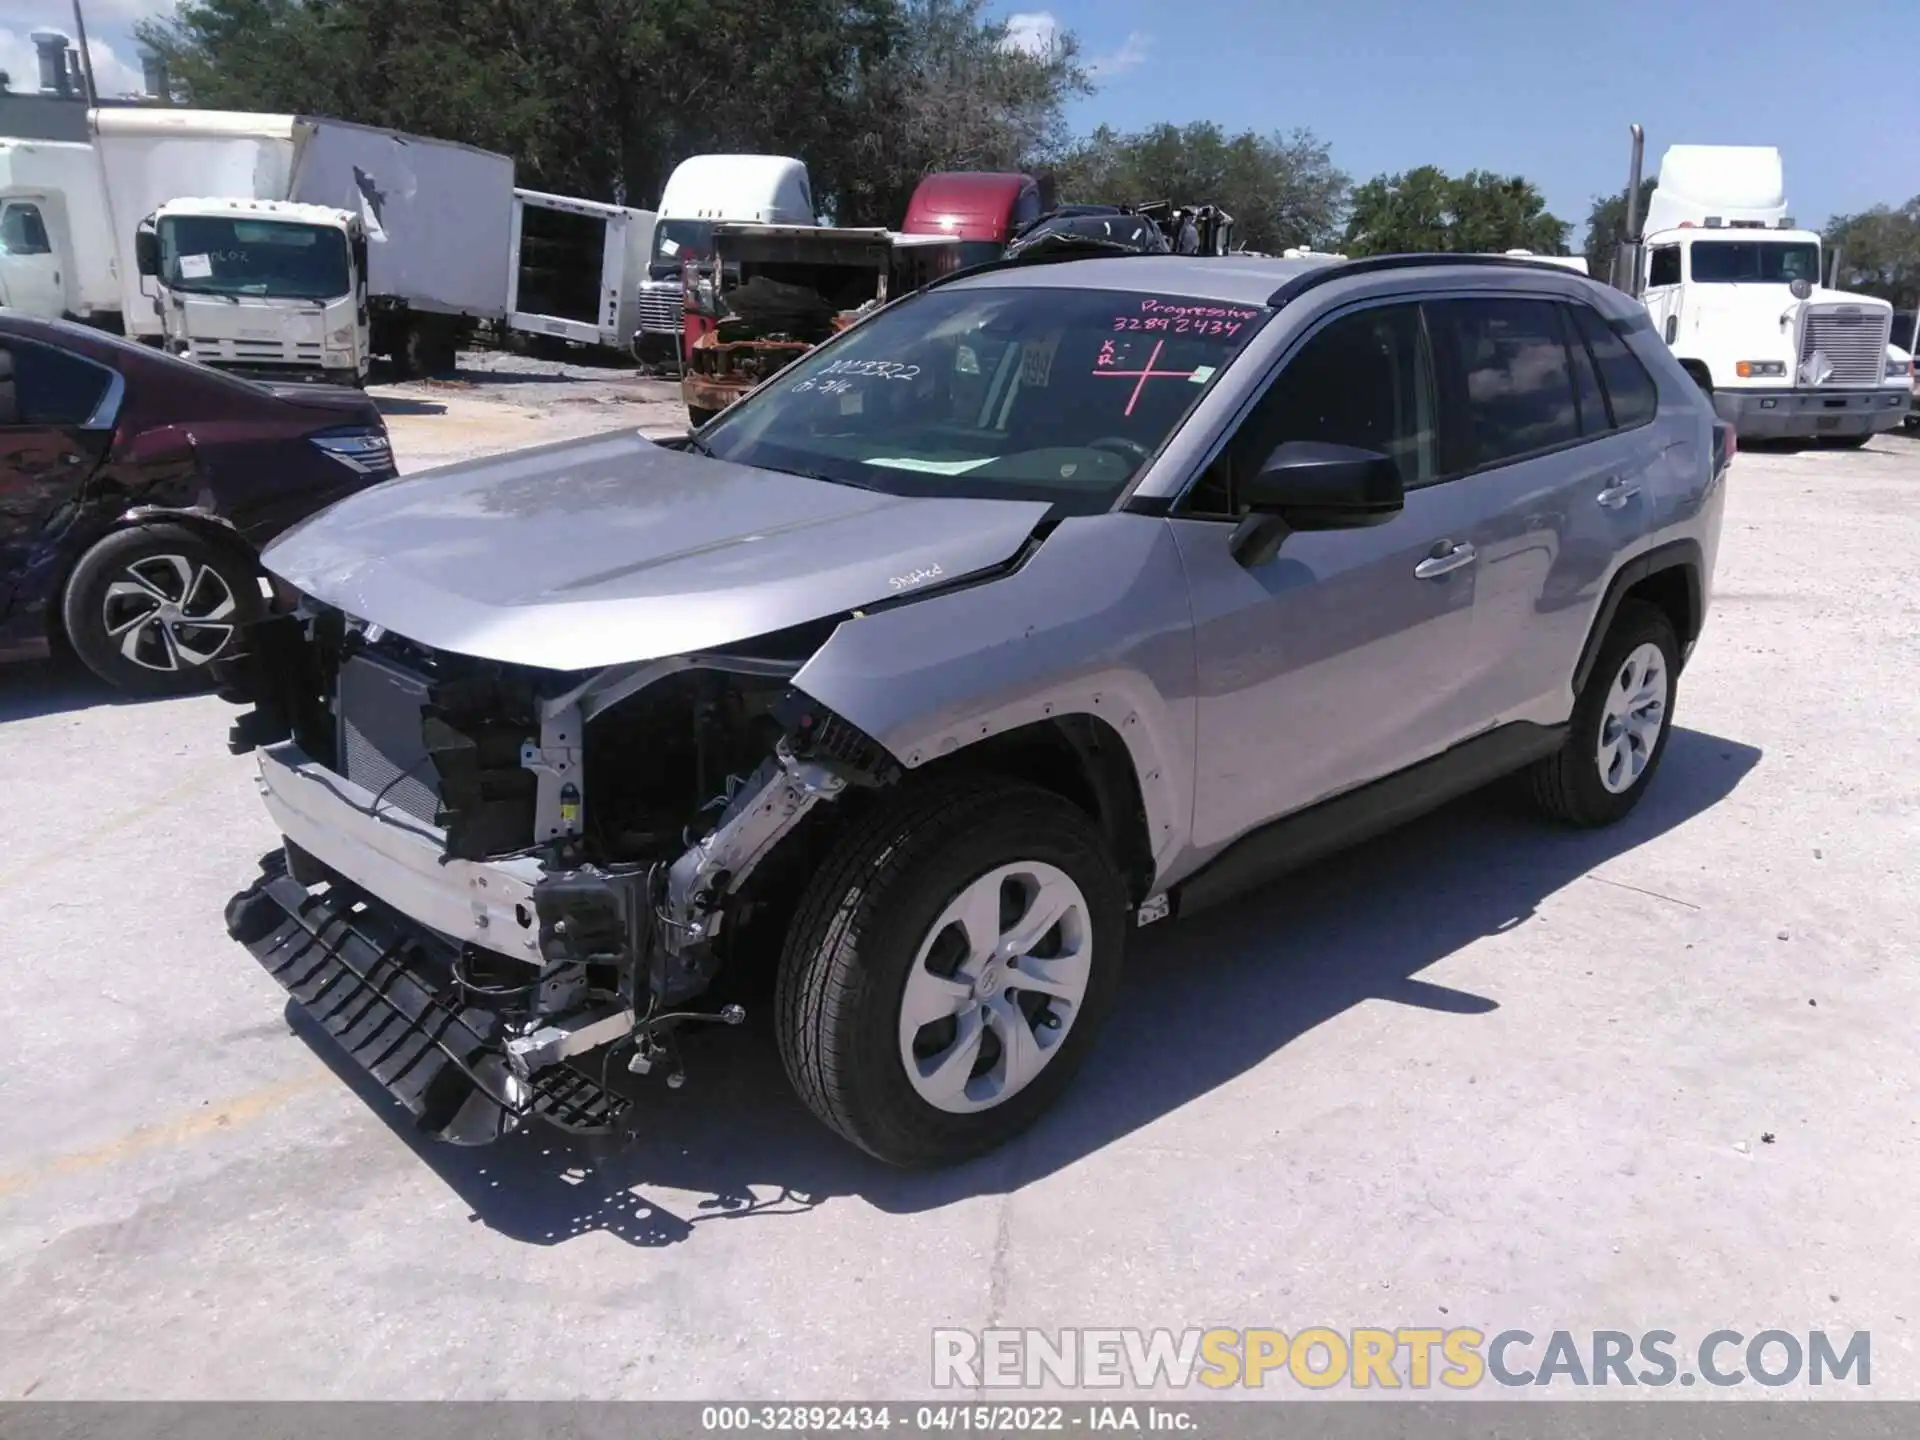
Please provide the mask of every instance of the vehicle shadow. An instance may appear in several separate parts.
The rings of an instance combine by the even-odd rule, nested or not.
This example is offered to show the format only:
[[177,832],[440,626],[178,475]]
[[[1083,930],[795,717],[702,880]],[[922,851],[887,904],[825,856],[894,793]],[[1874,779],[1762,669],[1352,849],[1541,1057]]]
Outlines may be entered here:
[[118,690],[96,676],[70,655],[58,653],[49,658],[0,666],[0,724],[106,706],[141,705],[172,697],[137,695]]
[[1017,1142],[974,1163],[940,1172],[899,1172],[862,1155],[815,1121],[794,1095],[781,1068],[764,1005],[740,1028],[686,1032],[686,1087],[671,1092],[658,1079],[637,1082],[633,1140],[576,1139],[540,1126],[483,1149],[463,1150],[418,1135],[408,1115],[290,1003],[293,1027],[470,1206],[473,1219],[528,1245],[553,1245],[588,1233],[607,1233],[644,1248],[686,1242],[703,1223],[805,1212],[835,1197],[856,1195],[888,1213],[917,1213],[977,1195],[1004,1193],[1059,1170],[1236,1078],[1322,1023],[1369,999],[1397,1000],[1463,1024],[1498,1008],[1498,1001],[1421,980],[1419,974],[1475,940],[1528,923],[1545,899],[1607,862],[1686,822],[1729,795],[1762,757],[1751,745],[1676,727],[1656,783],[1629,819],[1607,830],[1578,832],[1543,826],[1499,787],[1468,798],[1235,904],[1140,935],[1132,947],[1122,1003],[1084,1071],[1056,1109]]
[[372,396],[382,416],[418,416],[443,415],[448,411],[445,403],[406,396]]

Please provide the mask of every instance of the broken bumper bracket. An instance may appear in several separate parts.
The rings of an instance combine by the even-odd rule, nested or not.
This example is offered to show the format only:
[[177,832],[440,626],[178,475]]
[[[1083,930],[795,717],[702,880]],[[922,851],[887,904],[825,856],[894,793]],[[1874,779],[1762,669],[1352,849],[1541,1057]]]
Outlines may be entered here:
[[422,1130],[454,1144],[487,1144],[532,1118],[542,1119],[578,1134],[613,1131],[630,1102],[577,1070],[559,1064],[523,1078],[509,1065],[501,1020],[492,1012],[463,1003],[449,973],[404,925],[373,902],[361,903],[350,890],[335,886],[314,894],[276,867],[227,905],[227,926],[309,1016],[335,1038],[355,1062],[415,1116]]

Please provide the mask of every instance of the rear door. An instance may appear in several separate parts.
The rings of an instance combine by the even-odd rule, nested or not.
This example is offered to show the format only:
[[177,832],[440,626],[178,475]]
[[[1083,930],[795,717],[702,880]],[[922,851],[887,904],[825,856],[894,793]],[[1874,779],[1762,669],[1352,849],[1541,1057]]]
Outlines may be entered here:
[[78,497],[106,450],[122,386],[116,371],[45,344],[0,334],[0,614],[4,614],[49,563],[51,542],[45,533],[60,508]]
[[1565,719],[1571,699],[1569,682],[1596,596],[1617,561],[1649,527],[1662,447],[1651,422],[1658,401],[1651,380],[1596,311],[1583,304],[1544,297],[1454,299],[1428,307],[1444,374],[1468,402],[1449,411],[1466,421],[1456,443],[1482,511],[1472,539],[1480,560],[1468,667],[1472,706],[1488,725],[1517,720],[1556,724]]

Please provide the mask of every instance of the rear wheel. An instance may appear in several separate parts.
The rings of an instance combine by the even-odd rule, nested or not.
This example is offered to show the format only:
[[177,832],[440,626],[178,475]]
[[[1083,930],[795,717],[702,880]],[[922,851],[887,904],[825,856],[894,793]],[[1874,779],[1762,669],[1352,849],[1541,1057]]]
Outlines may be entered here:
[[1638,804],[1660,763],[1670,732],[1680,651],[1673,626],[1664,611],[1642,601],[1624,601],[1573,711],[1567,742],[1558,752],[1536,763],[1528,773],[1534,802],[1550,818],[1585,829],[1618,822]]
[[101,678],[127,692],[152,695],[186,693],[211,684],[210,664],[232,650],[239,628],[262,610],[257,566],[239,544],[220,543],[185,525],[157,523],[116,531],[83,555],[67,585],[61,612],[67,637],[82,661]]
[[1125,891],[1098,829],[1084,812],[1049,791],[994,777],[929,785],[876,812],[841,842],[807,888],[788,936],[775,994],[778,1036],[788,1074],[813,1113],[847,1139],[891,1165],[922,1166],[955,1163],[998,1146],[1028,1128],[1068,1084],[1116,1000],[1125,936]]

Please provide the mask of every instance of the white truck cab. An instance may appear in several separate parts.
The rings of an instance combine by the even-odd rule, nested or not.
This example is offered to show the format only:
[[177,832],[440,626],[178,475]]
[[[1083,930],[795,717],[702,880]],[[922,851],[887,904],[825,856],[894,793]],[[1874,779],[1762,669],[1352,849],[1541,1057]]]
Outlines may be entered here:
[[690,157],[675,168],[664,187],[657,214],[647,275],[640,287],[638,328],[632,345],[636,356],[645,360],[655,351],[679,355],[684,334],[683,273],[685,262],[710,259],[714,226],[723,223],[816,227],[818,219],[806,164],[792,157],[754,154],[707,154]]
[[1797,227],[1788,214],[1780,152],[1774,147],[1678,145],[1666,149],[1648,210],[1633,283],[1657,330],[1742,439],[1819,438],[1854,446],[1904,423],[1911,402],[1906,388],[1888,384],[1898,360],[1889,348],[1893,307],[1884,300],[1823,287],[1823,249],[1820,235]]
[[366,236],[360,216],[341,209],[273,200],[184,197],[166,202],[141,222],[136,233],[136,260],[143,288],[158,301],[165,348],[178,355],[254,378],[364,385],[370,358],[366,279]]

